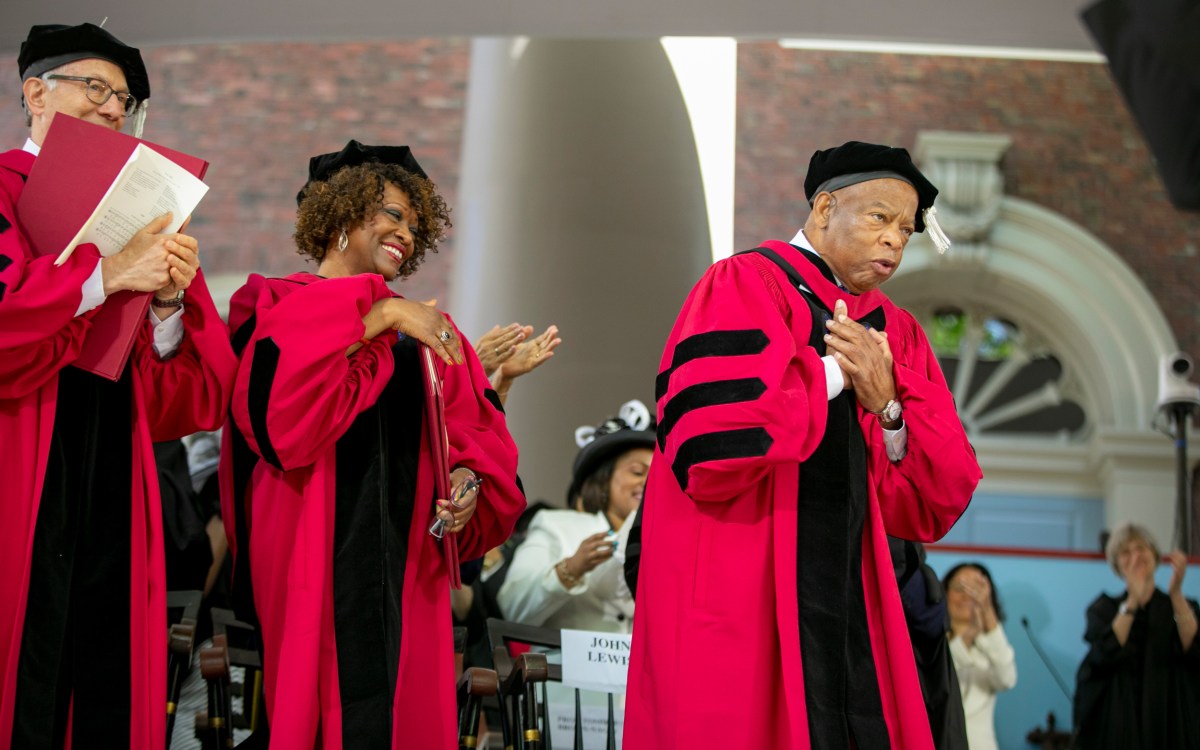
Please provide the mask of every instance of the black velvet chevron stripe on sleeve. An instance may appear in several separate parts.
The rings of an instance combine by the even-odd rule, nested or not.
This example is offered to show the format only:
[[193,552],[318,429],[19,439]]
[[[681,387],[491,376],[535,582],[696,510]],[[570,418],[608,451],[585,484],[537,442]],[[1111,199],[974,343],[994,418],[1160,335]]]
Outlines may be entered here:
[[253,336],[256,328],[256,313],[254,313],[241,325],[232,337],[231,344],[235,354],[240,357],[243,351]]
[[752,355],[762,352],[770,341],[761,329],[744,329],[740,330],[712,331],[696,334],[680,341],[675,348],[670,368],[659,374],[656,379],[656,401],[662,399],[668,389],[670,379],[675,370],[693,360],[702,358]]
[[663,409],[663,417],[657,432],[660,451],[664,449],[666,440],[671,431],[681,418],[690,412],[708,406],[753,401],[759,398],[766,390],[766,385],[759,377],[724,380],[698,384],[685,388],[669,400]]
[[0,272],[4,271],[11,265],[13,261],[10,257],[6,255],[0,254]]
[[2,234],[10,229],[12,225],[8,218],[1,214],[0,215],[0,234]]
[[278,367],[280,356],[280,349],[271,338],[265,338],[258,341],[254,348],[248,395],[251,428],[261,456],[270,464],[279,470],[283,468],[271,441],[267,425],[267,416],[273,383]]
[[691,467],[703,462],[761,456],[765,455],[773,443],[773,439],[764,427],[742,429],[707,433],[690,438],[681,445],[672,466],[672,470],[681,488],[687,491],[688,473]]
[[500,413],[504,414],[505,410],[497,392],[491,388],[486,388],[483,393],[486,400]]

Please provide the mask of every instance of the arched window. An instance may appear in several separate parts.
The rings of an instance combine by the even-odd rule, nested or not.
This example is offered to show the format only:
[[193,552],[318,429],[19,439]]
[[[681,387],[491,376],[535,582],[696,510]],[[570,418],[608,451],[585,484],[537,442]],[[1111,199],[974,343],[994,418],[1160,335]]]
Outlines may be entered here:
[[1063,362],[1045,347],[1032,344],[1020,326],[1010,319],[988,314],[982,310],[945,305],[923,311],[921,323],[926,330],[956,400],[961,418],[970,436],[993,435],[1054,437],[1071,443],[1083,438],[1088,421],[1085,410],[1066,384]]

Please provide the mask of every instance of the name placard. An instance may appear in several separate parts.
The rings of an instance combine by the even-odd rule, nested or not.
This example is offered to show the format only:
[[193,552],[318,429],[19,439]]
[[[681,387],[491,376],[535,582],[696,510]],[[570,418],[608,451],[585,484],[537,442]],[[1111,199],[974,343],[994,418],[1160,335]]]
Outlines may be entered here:
[[626,689],[632,635],[624,634],[563,629],[561,633],[562,655],[562,683],[570,687],[603,692],[624,693]]

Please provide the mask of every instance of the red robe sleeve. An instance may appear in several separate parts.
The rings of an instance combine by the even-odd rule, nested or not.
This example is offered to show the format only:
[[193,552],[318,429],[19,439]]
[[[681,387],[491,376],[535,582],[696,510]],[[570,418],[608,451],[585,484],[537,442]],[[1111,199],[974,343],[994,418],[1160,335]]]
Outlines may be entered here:
[[461,332],[456,330],[464,350],[465,363],[454,366],[444,366],[443,394],[449,445],[449,460],[451,468],[462,466],[470,469],[483,479],[474,514],[459,535],[458,543],[460,560],[476,559],[507,539],[526,504],[523,494],[516,484],[518,450],[507,428],[504,414],[486,376],[475,352]]
[[9,349],[38,342],[54,334],[72,322],[81,302],[83,284],[94,271],[100,256],[94,245],[81,245],[62,266],[55,266],[51,256],[34,258],[20,254],[21,247],[11,247],[10,243],[19,233],[12,228],[0,235],[0,263],[4,268],[0,273],[0,283],[5,287],[0,302],[0,349]]
[[289,470],[312,464],[342,437],[359,414],[377,401],[392,374],[394,365],[388,336],[379,336],[347,358],[345,351],[366,333],[362,320],[376,300],[393,295],[376,274],[322,280],[296,289],[276,303],[268,281],[254,278],[242,292],[259,295],[255,333],[243,353],[234,388],[231,410],[234,421],[253,451],[278,469]]
[[48,337],[36,342],[0,351],[0,399],[18,399],[32,394],[44,385],[63,368],[77,359],[91,325],[90,314],[73,319],[66,327]]
[[94,245],[81,245],[62,266],[55,266],[51,256],[35,257],[17,219],[16,203],[24,184],[18,172],[0,166],[0,399],[20,398],[35,391],[77,357],[90,324],[90,315],[75,317],[82,297],[82,286],[99,262],[99,254]]
[[183,315],[183,338],[177,350],[165,359],[159,357],[153,347],[153,326],[148,317],[139,331],[131,357],[147,389],[146,411],[152,439],[157,442],[175,439],[202,430],[215,430],[224,422],[238,365],[230,344],[227,328],[215,308],[201,270],[187,291]]
[[899,399],[903,406],[903,419],[908,433],[906,454],[899,462],[892,462],[887,457],[881,429],[875,417],[860,410],[860,421],[868,446],[871,476],[887,534],[916,541],[935,541],[944,536],[966,508],[982,474],[955,407],[952,396],[935,355],[919,325],[908,312],[888,304],[887,329],[894,360],[894,371]]
[[802,462],[818,446],[824,433],[828,410],[824,364],[809,343],[812,321],[806,306],[789,306],[768,261],[757,256],[743,255],[724,260],[711,267],[686,300],[667,344],[656,385],[659,422],[659,448],[683,491],[695,501],[719,502],[733,499],[780,464]]

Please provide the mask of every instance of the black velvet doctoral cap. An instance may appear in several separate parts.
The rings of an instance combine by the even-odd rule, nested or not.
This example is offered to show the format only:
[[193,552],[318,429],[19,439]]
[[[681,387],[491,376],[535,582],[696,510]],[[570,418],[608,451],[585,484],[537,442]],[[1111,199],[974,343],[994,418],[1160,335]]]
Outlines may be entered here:
[[364,145],[355,140],[350,140],[341,151],[311,157],[309,164],[309,178],[305,185],[297,194],[297,204],[301,203],[304,192],[311,183],[327,181],[339,169],[348,166],[356,166],[370,162],[376,162],[396,165],[410,173],[428,179],[427,175],[414,158],[408,146],[376,146]]
[[887,178],[901,179],[914,187],[918,195],[918,205],[915,220],[915,230],[922,233],[925,229],[925,210],[933,206],[938,190],[920,171],[913,162],[907,149],[852,141],[835,148],[817,151],[812,156],[804,185],[806,198],[811,205],[818,192],[829,192],[872,179]]
[[107,31],[91,23],[84,23],[76,26],[56,24],[36,25],[31,28],[28,37],[21,45],[18,57],[19,74],[23,81],[31,77],[39,77],[48,71],[70,62],[94,58],[104,59],[119,66],[124,72],[129,92],[141,103],[150,97],[149,78],[139,50],[123,43]]

